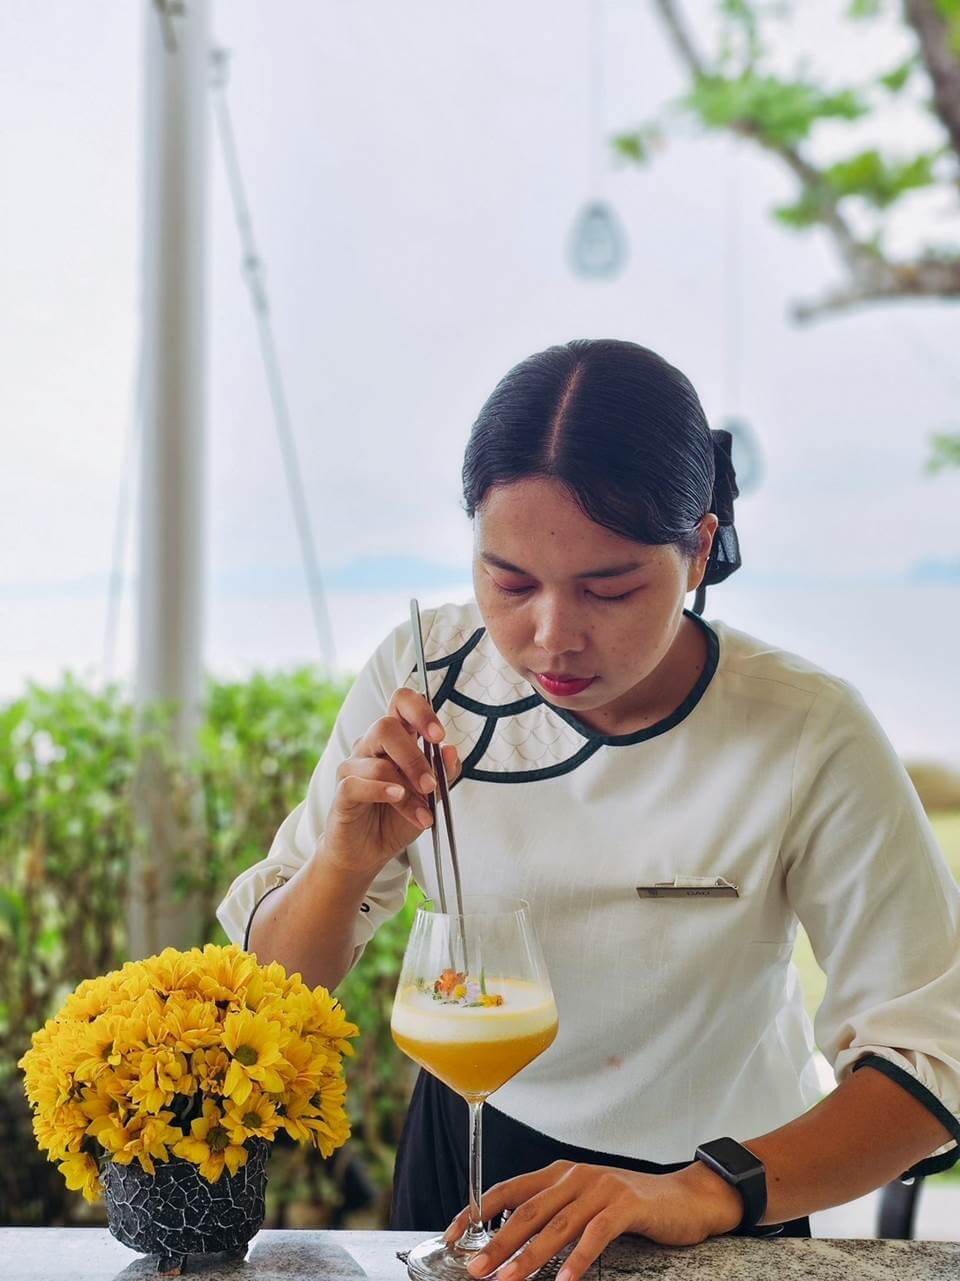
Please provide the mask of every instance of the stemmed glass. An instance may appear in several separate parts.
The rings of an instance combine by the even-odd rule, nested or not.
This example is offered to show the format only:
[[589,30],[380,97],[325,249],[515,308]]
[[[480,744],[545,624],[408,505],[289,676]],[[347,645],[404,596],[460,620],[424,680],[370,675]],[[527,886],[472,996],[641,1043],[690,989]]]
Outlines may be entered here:
[[460,1240],[448,1246],[441,1236],[424,1241],[409,1253],[409,1274],[424,1281],[473,1281],[465,1266],[492,1239],[481,1218],[481,1142],[483,1101],[550,1046],[557,1035],[558,1015],[544,960],[525,900],[490,896],[463,896],[463,914],[441,912],[431,900],[419,906],[408,940],[390,1022],[393,1039],[401,1050],[466,1100],[469,1110],[469,1224]]

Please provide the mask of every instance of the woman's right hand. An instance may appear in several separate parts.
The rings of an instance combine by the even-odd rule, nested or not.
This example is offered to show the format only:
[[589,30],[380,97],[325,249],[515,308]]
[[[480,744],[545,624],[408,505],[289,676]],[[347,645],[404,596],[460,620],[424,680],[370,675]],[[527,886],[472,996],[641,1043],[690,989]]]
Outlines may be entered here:
[[[426,798],[428,791],[436,792],[436,780],[417,737],[424,737],[435,743],[442,742],[445,730],[423,695],[405,687],[394,692],[386,713],[354,743],[351,756],[344,760],[337,771],[337,786],[327,818],[323,838],[323,861],[340,869],[373,877],[395,856],[433,823]],[[455,746],[441,748],[447,781],[451,784],[460,775],[461,763]]]

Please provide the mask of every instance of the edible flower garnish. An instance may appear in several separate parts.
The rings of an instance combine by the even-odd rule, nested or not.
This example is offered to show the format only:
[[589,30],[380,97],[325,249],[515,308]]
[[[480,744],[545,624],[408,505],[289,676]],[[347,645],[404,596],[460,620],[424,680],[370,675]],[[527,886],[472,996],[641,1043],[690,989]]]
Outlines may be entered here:
[[416,978],[415,985],[417,990],[430,995],[433,1000],[441,1003],[480,1008],[500,1006],[504,1004],[504,997],[499,994],[488,994],[485,990],[485,982],[473,979],[466,973],[446,968],[432,984],[421,978]]

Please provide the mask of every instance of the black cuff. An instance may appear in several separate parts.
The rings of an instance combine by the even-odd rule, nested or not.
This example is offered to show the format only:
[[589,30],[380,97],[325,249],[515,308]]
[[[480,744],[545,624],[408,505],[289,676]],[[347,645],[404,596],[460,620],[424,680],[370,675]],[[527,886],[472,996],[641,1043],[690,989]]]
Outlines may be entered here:
[[958,1146],[947,1152],[925,1158],[899,1176],[900,1181],[911,1180],[942,1172],[953,1167],[960,1158],[960,1122],[930,1090],[909,1073],[887,1059],[877,1054],[867,1054],[853,1064],[853,1073],[864,1066],[870,1066],[900,1085],[927,1108],[948,1131]]

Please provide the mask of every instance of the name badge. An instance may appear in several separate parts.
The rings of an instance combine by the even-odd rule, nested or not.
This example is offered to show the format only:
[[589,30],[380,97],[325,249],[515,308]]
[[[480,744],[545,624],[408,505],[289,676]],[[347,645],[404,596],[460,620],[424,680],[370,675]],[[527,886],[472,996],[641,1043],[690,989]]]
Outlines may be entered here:
[[739,897],[739,891],[736,885],[721,877],[708,877],[676,876],[673,881],[657,882],[651,885],[637,886],[636,891],[639,897],[655,898],[664,897],[668,898],[685,897]]

